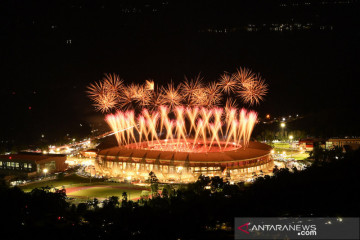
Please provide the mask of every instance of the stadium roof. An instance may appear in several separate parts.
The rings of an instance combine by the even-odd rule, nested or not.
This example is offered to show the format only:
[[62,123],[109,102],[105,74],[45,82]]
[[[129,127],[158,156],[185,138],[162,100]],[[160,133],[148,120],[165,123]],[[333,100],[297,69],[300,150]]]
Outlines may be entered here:
[[260,157],[269,154],[272,148],[268,145],[262,143],[256,142],[251,142],[247,148],[240,148],[236,150],[217,152],[181,152],[161,151],[157,150],[137,149],[130,149],[123,147],[115,147],[107,149],[101,150],[97,155],[106,156],[131,157],[137,158],[156,159],[165,160],[184,161],[188,160],[191,162],[225,162],[251,159]]

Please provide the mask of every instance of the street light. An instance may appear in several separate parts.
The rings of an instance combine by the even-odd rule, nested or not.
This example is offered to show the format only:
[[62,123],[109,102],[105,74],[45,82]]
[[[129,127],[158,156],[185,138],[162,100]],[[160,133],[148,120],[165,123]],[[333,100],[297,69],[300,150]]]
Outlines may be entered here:
[[[289,138],[289,143],[292,144],[293,136],[294,135],[290,135]],[[292,147],[292,146],[291,145],[291,147]]]
[[284,130],[286,126],[285,122],[282,122],[280,125],[281,129],[282,127],[283,136],[285,139],[285,131]]
[[[293,137],[293,135],[290,135],[289,138],[291,146],[291,150],[292,148],[293,149],[292,143]],[[292,157],[292,150],[291,151],[291,159]]]
[[45,175],[45,178],[48,171],[48,169],[46,168],[44,168],[43,171]]

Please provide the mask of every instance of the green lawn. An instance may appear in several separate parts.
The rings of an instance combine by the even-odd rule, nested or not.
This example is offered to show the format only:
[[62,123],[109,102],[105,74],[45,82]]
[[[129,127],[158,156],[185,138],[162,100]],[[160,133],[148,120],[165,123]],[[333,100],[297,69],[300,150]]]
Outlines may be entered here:
[[274,143],[274,148],[289,148],[290,146],[290,144],[288,143]]
[[309,153],[302,153],[297,150],[294,150],[290,149],[290,144],[288,143],[274,143],[274,150],[276,154],[281,154],[284,152],[286,153],[287,157],[290,157],[295,159],[296,160],[303,160],[308,158],[309,157]]
[[120,200],[122,197],[122,193],[127,191],[128,199],[132,199],[139,198],[142,192],[142,190],[127,189],[116,188],[106,187],[94,187],[88,189],[82,190],[68,194],[72,197],[76,197],[99,198],[107,198],[111,196],[118,196]]
[[[35,188],[39,188],[48,186],[51,187],[61,188],[63,186],[66,188],[78,187],[91,186],[97,186],[92,188],[81,190],[69,193],[69,196],[77,198],[75,201],[82,202],[82,200],[90,198],[107,198],[110,196],[117,196],[121,199],[123,192],[127,192],[128,198],[132,199],[139,198],[142,192],[141,188],[148,191],[149,189],[145,187],[141,187],[127,183],[120,183],[104,182],[103,180],[99,179],[92,178],[90,184],[90,179],[73,174],[65,177],[59,181],[58,179],[39,182],[28,184],[20,187],[23,191],[28,192]],[[130,188],[139,188],[141,189],[128,189]]]
[[309,153],[301,153],[293,155],[293,158],[296,160],[304,160],[308,158],[309,157]]
[[[71,174],[73,175],[66,176],[62,179],[57,179],[45,181],[37,182],[32,183],[21,186],[20,187],[21,189],[25,191],[25,192],[30,191],[35,188],[39,188],[48,186],[51,187],[61,188],[63,186],[75,186],[78,184],[90,183],[90,179],[88,178],[82,177],[75,174]],[[101,182],[104,180],[100,179],[92,178],[91,181],[93,183],[97,182]]]

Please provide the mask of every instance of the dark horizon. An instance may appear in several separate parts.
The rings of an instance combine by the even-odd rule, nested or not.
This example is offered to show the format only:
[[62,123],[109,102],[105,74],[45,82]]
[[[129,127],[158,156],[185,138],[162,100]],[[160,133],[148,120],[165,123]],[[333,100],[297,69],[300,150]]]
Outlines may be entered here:
[[[101,123],[103,115],[95,112],[85,92],[88,84],[101,79],[104,73],[118,73],[127,83],[134,82],[140,83],[151,77],[156,83],[179,82],[186,76],[193,77],[200,73],[206,81],[216,80],[224,71],[233,72],[239,67],[247,67],[261,74],[269,85],[269,92],[262,104],[251,108],[258,111],[262,118],[268,113],[274,116],[284,116],[294,114],[324,118],[334,116],[326,125],[339,128],[339,134],[359,135],[357,90],[355,86],[359,53],[357,22],[355,16],[359,1],[350,1],[348,5],[333,5],[322,6],[313,1],[311,6],[293,7],[292,3],[301,1],[273,1],[265,4],[261,1],[239,4],[232,2],[226,4],[214,1],[206,4],[185,2],[180,4],[166,1],[153,3],[138,1],[134,3],[126,2],[115,3],[99,1],[95,4],[83,3],[75,1],[70,4],[27,1],[25,6],[15,1],[4,2],[6,11],[1,15],[2,27],[1,42],[2,74],[1,107],[5,116],[0,140],[30,143],[45,135],[48,142],[58,141],[68,133],[74,136],[84,131],[78,126]],[[307,29],[275,31],[271,27],[250,32],[248,27],[275,24],[313,24]]]

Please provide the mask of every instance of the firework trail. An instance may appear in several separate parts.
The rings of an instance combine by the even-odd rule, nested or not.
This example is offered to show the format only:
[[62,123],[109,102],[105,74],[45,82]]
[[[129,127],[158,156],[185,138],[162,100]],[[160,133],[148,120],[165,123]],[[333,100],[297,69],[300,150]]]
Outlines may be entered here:
[[234,100],[231,98],[227,98],[226,101],[225,107],[225,111],[227,111],[234,108],[238,108],[238,106],[236,102],[236,100]]
[[[105,119],[114,132],[119,145],[126,145],[134,142],[138,145],[146,140],[148,146],[153,146],[157,145],[160,149],[168,149],[168,144],[172,144],[173,150],[180,149],[186,149],[182,151],[192,151],[196,146],[200,147],[203,151],[209,151],[214,145],[220,149],[227,146],[231,141],[234,146],[241,146],[245,148],[249,143],[250,137],[257,119],[257,114],[252,111],[231,109],[228,113],[221,108],[217,108],[210,110],[203,108],[200,110],[197,108],[186,108],[179,106],[175,108],[175,118],[172,119],[167,107],[162,106],[159,110],[150,112],[146,109],[143,109],[142,113],[136,117],[134,111],[119,111],[114,114],[108,114]],[[161,143],[161,140],[158,134],[161,128],[165,128],[166,132],[165,143]],[[194,137],[189,137],[190,129],[193,129]],[[225,139],[225,146],[220,142]],[[193,145],[187,149],[188,144]],[[226,130],[222,130],[223,126]],[[127,129],[124,131],[120,130]]]

